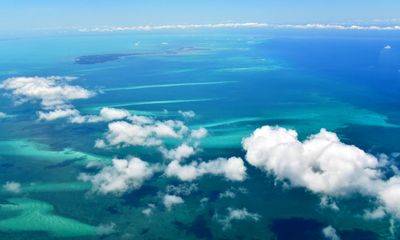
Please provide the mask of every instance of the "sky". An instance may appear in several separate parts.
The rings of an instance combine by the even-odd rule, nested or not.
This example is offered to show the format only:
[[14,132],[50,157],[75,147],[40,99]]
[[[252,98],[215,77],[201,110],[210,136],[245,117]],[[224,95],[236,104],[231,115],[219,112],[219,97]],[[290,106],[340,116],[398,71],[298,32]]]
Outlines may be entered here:
[[0,32],[3,31],[64,28],[83,27],[112,26],[156,25],[169,24],[197,24],[235,22],[256,22],[280,24],[329,23],[350,24],[400,24],[400,1],[396,0],[300,0],[200,0],[148,0],[142,1],[120,0],[29,0],[0,0]]

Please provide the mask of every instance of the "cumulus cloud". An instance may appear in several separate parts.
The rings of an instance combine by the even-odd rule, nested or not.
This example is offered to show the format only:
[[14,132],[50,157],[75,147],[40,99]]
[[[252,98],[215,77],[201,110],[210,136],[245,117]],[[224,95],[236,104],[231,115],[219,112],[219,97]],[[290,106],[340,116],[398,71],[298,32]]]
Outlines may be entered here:
[[389,50],[393,48],[389,45],[387,45],[383,48],[387,50]]
[[183,143],[175,149],[167,150],[166,148],[162,147],[160,149],[161,152],[166,159],[172,160],[181,161],[188,158],[196,153],[196,149],[194,147],[190,146],[186,143]]
[[101,109],[100,112],[99,116],[92,116],[88,117],[87,121],[90,122],[108,122],[116,120],[120,120],[129,117],[131,117],[131,115],[128,110],[123,109],[119,109],[113,108],[105,107]]
[[79,86],[70,85],[69,82],[77,78],[71,77],[52,76],[50,77],[21,77],[9,78],[0,84],[0,88],[9,91],[11,96],[14,98],[17,104],[21,104],[27,102],[39,102],[43,110],[38,112],[39,119],[44,120],[53,120],[61,118],[74,117],[79,116],[79,112],[70,104],[71,101],[81,99],[86,99],[95,95],[94,93]]
[[207,136],[208,132],[205,128],[198,128],[200,129],[192,130],[191,133],[191,138],[196,139],[201,139]]
[[237,209],[229,208],[227,209],[228,213],[226,216],[221,218],[217,215],[214,217],[223,225],[223,229],[226,230],[230,228],[233,221],[245,220],[252,221],[258,221],[262,218],[261,217],[260,215],[256,213],[252,213],[248,212],[246,208],[241,209]]
[[138,158],[133,157],[126,159],[113,159],[111,166],[106,166],[100,170],[97,174],[93,175],[82,173],[79,177],[80,180],[92,183],[92,188],[93,192],[102,194],[113,193],[118,195],[129,191],[137,189],[141,187],[145,181],[151,178],[156,169],[156,166],[151,166],[147,163]]
[[8,192],[17,194],[20,193],[21,193],[21,185],[20,183],[11,181],[12,182],[7,182],[3,185],[3,189]]
[[135,115],[132,115],[128,110],[124,109],[120,109],[108,107],[103,107],[100,111],[99,115],[92,115],[82,116],[82,121],[78,122],[79,123],[89,123],[106,122],[110,122],[118,120],[123,120],[125,119],[138,124],[145,124],[152,123],[153,119],[148,117]]
[[327,240],[340,240],[340,238],[337,234],[335,229],[331,226],[327,226],[329,227],[325,227],[322,231],[322,232],[324,236]]
[[194,111],[183,111],[179,110],[178,113],[183,117],[188,119],[196,117],[196,115]]
[[80,116],[80,114],[78,110],[71,108],[67,109],[57,109],[52,111],[46,112],[40,111],[38,112],[38,116],[39,120],[50,121],[56,120],[58,119],[72,117],[70,118],[75,118]]
[[202,176],[207,174],[212,175],[222,175],[227,179],[233,181],[243,181],[246,177],[246,168],[242,159],[237,157],[232,157],[227,159],[225,158],[218,158],[218,159],[206,162],[193,162],[189,164],[185,165],[181,165],[180,162],[175,160],[169,163],[165,171],[165,175],[172,177],[176,177],[182,181],[192,181]]
[[50,76],[52,77],[18,77],[6,79],[0,86],[0,88],[11,91],[11,95],[15,98],[18,103],[21,103],[31,101],[39,101],[45,109],[53,109],[58,107],[62,107],[69,104],[70,101],[80,99],[86,99],[94,95],[94,93],[79,86],[68,85],[68,83],[77,78],[71,77]]
[[387,166],[387,158],[378,158],[367,153],[355,146],[342,143],[335,133],[329,132],[323,129],[317,134],[309,136],[304,142],[298,141],[298,135],[296,131],[278,127],[265,126],[258,129],[249,137],[243,140],[243,146],[246,151],[246,159],[250,164],[263,170],[275,176],[277,180],[287,181],[293,186],[304,187],[313,192],[323,195],[335,197],[347,196],[353,193],[358,193],[366,196],[375,197],[384,207],[386,211],[400,218],[400,176],[395,175],[386,180],[380,168]]
[[163,203],[166,209],[169,211],[176,205],[179,205],[184,203],[184,201],[181,197],[174,195],[168,195],[168,194],[163,197]]
[[169,120],[165,121],[157,121],[148,119],[151,120],[147,123],[120,121],[113,122],[108,125],[108,131],[105,135],[104,139],[98,139],[95,146],[98,147],[114,146],[118,147],[129,146],[161,146],[163,138],[173,138],[177,139],[181,138],[188,132],[188,128],[180,121]]

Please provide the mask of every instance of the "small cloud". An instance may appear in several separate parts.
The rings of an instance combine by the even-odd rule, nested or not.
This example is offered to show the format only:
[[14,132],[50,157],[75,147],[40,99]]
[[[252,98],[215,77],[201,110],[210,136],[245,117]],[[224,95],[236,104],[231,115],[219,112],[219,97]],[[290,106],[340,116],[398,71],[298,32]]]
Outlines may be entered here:
[[155,205],[153,204],[148,204],[148,207],[147,208],[142,210],[142,213],[146,216],[148,217],[153,214],[153,210],[155,209]]
[[327,196],[323,196],[321,197],[320,206],[324,208],[329,208],[335,211],[336,211],[340,210],[335,201],[334,201],[330,198]]
[[197,139],[201,139],[207,136],[208,132],[207,129],[203,128],[200,128],[196,130],[192,130],[191,133],[191,138]]
[[376,209],[371,211],[367,210],[364,213],[363,218],[369,220],[381,219],[381,218],[385,217],[386,213],[384,208],[381,206]]
[[240,209],[227,208],[228,212],[227,216],[223,217],[224,218],[219,218],[218,215],[215,216],[218,220],[223,226],[223,230],[226,230],[230,228],[233,221],[245,220],[252,221],[258,221],[262,218],[261,217],[260,215],[256,213],[252,213],[248,212],[246,208]]
[[188,158],[196,153],[196,149],[193,147],[185,143],[183,143],[175,149],[169,150],[168,150],[163,147],[160,148],[161,153],[163,154],[164,158],[171,160],[181,161]]
[[192,194],[193,192],[197,192],[199,188],[198,189],[198,185],[193,183],[189,184],[187,183],[183,183],[185,184],[180,184],[176,186],[174,185],[168,185],[166,188],[166,192],[171,195],[179,195],[188,196]]
[[327,226],[329,227],[325,227],[322,231],[322,232],[324,236],[327,240],[340,240],[340,238],[337,234],[335,229],[331,226]]
[[8,192],[16,194],[21,193],[21,185],[20,183],[11,181],[12,182],[7,182],[3,185],[3,189]]
[[174,195],[165,195],[163,199],[163,203],[166,209],[169,211],[171,210],[173,206],[183,204],[184,202],[184,201],[181,197]]
[[389,50],[393,48],[389,45],[387,45],[383,48],[386,50]]
[[200,202],[201,206],[205,206],[209,201],[209,198],[205,197],[204,197],[200,199]]
[[224,192],[219,194],[219,198],[234,198],[236,197],[236,193],[232,191],[228,190],[227,190]]
[[175,160],[169,163],[165,171],[165,175],[172,177],[176,177],[182,181],[192,181],[204,175],[220,175],[224,176],[227,180],[236,181],[241,181],[245,180],[246,176],[246,168],[242,159],[237,157],[232,157],[227,159],[225,158],[220,158],[206,162],[192,162],[186,165],[181,165],[180,162]]
[[115,223],[111,223],[109,224],[105,224],[99,225],[96,229],[96,234],[99,236],[106,236],[112,234],[116,231],[115,229],[116,225]]
[[178,113],[183,117],[187,119],[194,118],[196,117],[196,115],[194,111],[183,111],[179,110]]
[[116,147],[135,146],[160,146],[163,142],[162,140],[166,138],[177,139],[183,138],[189,131],[187,126],[183,122],[171,120],[161,121],[156,121],[150,118],[141,117],[140,121],[126,122],[128,121],[119,121],[108,123],[108,131],[105,135],[104,139],[99,140],[95,147],[103,147],[112,146]]
[[98,193],[104,194],[113,193],[119,195],[129,191],[134,190],[139,188],[143,185],[144,181],[152,177],[156,167],[151,166],[147,163],[138,158],[132,157],[127,159],[113,159],[111,166],[105,166],[101,171],[94,175],[83,173],[78,178],[83,181],[92,183],[92,191]]
[[38,114],[38,116],[39,120],[50,121],[56,120],[58,119],[71,117],[72,118],[81,116],[78,110],[71,108],[69,109],[57,109],[52,111],[46,112],[39,111]]

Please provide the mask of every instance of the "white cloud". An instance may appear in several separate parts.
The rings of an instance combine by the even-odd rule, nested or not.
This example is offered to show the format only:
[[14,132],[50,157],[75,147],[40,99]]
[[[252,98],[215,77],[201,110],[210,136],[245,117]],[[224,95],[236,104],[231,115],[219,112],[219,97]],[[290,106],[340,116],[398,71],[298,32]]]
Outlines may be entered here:
[[163,155],[166,159],[172,160],[181,161],[188,158],[196,153],[196,149],[194,147],[190,146],[186,143],[183,143],[175,149],[169,150],[168,150],[163,147],[160,148],[160,150]]
[[163,203],[165,207],[168,211],[172,209],[173,206],[183,204],[184,202],[184,201],[181,197],[174,195],[165,195],[163,199]]
[[199,162],[193,162],[189,164],[185,165],[181,165],[180,162],[175,160],[170,163],[165,171],[165,175],[172,177],[172,176],[176,177],[182,181],[192,181],[202,176],[207,174],[212,175],[222,175],[227,179],[233,181],[243,181],[246,177],[246,168],[242,159],[236,157],[232,157],[228,159],[224,158],[220,158],[211,161],[198,163]]
[[381,206],[372,211],[366,210],[364,213],[363,217],[368,220],[369,219],[380,219],[384,217],[385,217],[386,213],[384,208]]
[[146,216],[148,217],[153,214],[153,209],[154,211],[155,205],[153,204],[148,204],[148,207],[142,210],[142,213]]
[[278,180],[287,181],[293,186],[304,187],[313,192],[329,196],[336,197],[347,196],[353,193],[358,193],[366,196],[375,197],[379,203],[383,205],[386,211],[400,218],[400,177],[395,175],[386,181],[381,170],[387,163],[387,159],[383,157],[379,159],[352,145],[348,145],[341,142],[335,133],[329,132],[323,129],[317,135],[312,135],[302,142],[298,140],[298,136],[296,131],[278,127],[265,126],[258,129],[249,137],[243,140],[243,146],[246,151],[246,160],[252,165],[262,169],[269,173],[274,175]]
[[8,115],[2,112],[0,112],[0,119],[5,118],[8,116]]
[[196,130],[192,130],[191,133],[191,138],[197,139],[201,139],[207,136],[208,133],[206,129],[204,128],[200,128]]
[[340,238],[337,234],[335,229],[331,226],[327,226],[329,227],[325,227],[322,231],[322,232],[324,236],[327,240],[340,240]]
[[228,212],[227,216],[223,217],[224,218],[219,218],[218,215],[215,216],[222,225],[223,223],[223,229],[226,230],[230,228],[233,221],[244,220],[258,221],[262,218],[261,217],[260,215],[256,213],[252,213],[248,212],[246,208],[240,209],[227,208]]
[[234,198],[236,197],[236,193],[230,190],[226,190],[225,192],[219,194],[219,198]]
[[0,88],[11,91],[11,95],[15,98],[18,103],[21,103],[31,101],[39,101],[44,109],[49,109],[64,108],[70,101],[80,99],[86,99],[91,97],[95,94],[79,86],[68,85],[68,82],[73,80],[76,78],[70,77],[50,76],[52,77],[18,77],[6,79],[0,86]]
[[72,118],[79,117],[80,115],[79,111],[75,109],[70,108],[68,109],[57,109],[52,111],[46,112],[39,111],[38,114],[39,121],[40,120],[51,121],[63,118]]
[[182,117],[187,118],[187,119],[196,117],[196,115],[194,111],[183,111],[179,110],[178,112]]
[[170,177],[173,176],[178,178],[182,181],[192,181],[196,179],[201,176],[201,174],[197,167],[198,163],[193,163],[189,165],[182,165],[177,161],[171,161],[173,162],[169,163],[165,171],[165,174]]
[[96,95],[92,92],[79,86],[69,85],[69,82],[77,78],[71,77],[50,76],[52,77],[21,77],[9,78],[0,84],[0,89],[4,89],[10,91],[10,95],[14,98],[17,104],[21,104],[27,102],[40,102],[41,106],[43,110],[38,112],[39,119],[48,121],[63,118],[75,118],[80,116],[78,111],[70,104],[71,101],[81,99],[86,99]]
[[149,123],[132,123],[124,121],[120,121],[109,123],[108,127],[108,131],[105,135],[105,139],[99,139],[96,143],[96,147],[115,146],[119,147],[124,146],[158,146],[162,144],[162,138],[173,138],[177,139],[181,138],[188,132],[188,128],[180,121],[166,120],[168,121],[153,121],[153,120]]
[[83,28],[78,31],[85,32],[104,32],[127,31],[142,31],[163,30],[168,30],[180,29],[182,30],[187,29],[191,29],[214,28],[241,28],[246,27],[251,28],[264,27],[268,25],[260,23],[221,23],[219,24],[196,24],[164,25],[153,25],[141,26],[119,27],[115,27],[93,28]]
[[70,119],[70,122],[79,124],[86,123],[87,123],[110,122],[118,120],[128,120],[134,123],[139,124],[149,124],[155,121],[151,118],[143,116],[132,115],[128,110],[124,109],[120,109],[108,107],[103,107],[100,111],[99,115],[86,115],[82,116],[77,110],[75,114],[71,114],[69,121]]
[[207,162],[203,162],[199,164],[200,171],[210,174],[215,175],[222,175],[226,177],[228,179],[234,181],[243,181],[246,177],[246,168],[242,159],[237,157],[231,157],[227,159],[225,158],[219,158],[215,160]]
[[368,26],[362,25],[350,25],[328,24],[320,24],[316,23],[312,24],[274,24],[250,22],[248,23],[230,23],[208,24],[188,24],[166,25],[157,25],[135,26],[125,26],[107,27],[83,28],[78,30],[81,32],[108,32],[131,31],[145,31],[168,30],[175,30],[198,29],[205,29],[228,28],[254,28],[277,29],[284,29],[323,30],[346,30],[369,31],[400,31],[400,26],[395,25],[389,26],[376,26],[372,25]]
[[150,216],[152,213],[152,208],[147,208],[143,210],[142,209],[142,213],[146,216]]
[[335,211],[341,210],[340,209],[336,203],[333,199],[327,196],[323,196],[321,197],[320,206],[324,208],[329,208]]
[[394,176],[389,179],[390,180],[384,181],[380,181],[378,184],[377,197],[384,205],[386,211],[395,215],[395,217],[400,218],[400,176]]
[[187,196],[193,193],[194,192],[198,191],[198,185],[196,184],[188,184],[184,183],[186,184],[180,184],[176,186],[174,185],[168,185],[166,188],[166,192],[171,195],[180,195]]
[[18,194],[16,193],[21,193],[21,185],[20,183],[11,181],[12,182],[7,182],[3,185],[3,189],[8,192]]
[[387,50],[389,50],[393,48],[389,45],[387,45],[383,48]]
[[79,179],[83,181],[91,182],[93,192],[104,194],[113,193],[118,195],[123,193],[129,191],[137,189],[141,187],[145,180],[151,178],[156,168],[152,166],[138,158],[132,157],[127,159],[113,159],[113,162],[112,166],[107,166],[103,168],[96,175],[82,174],[80,175]]
[[128,110],[123,109],[119,109],[113,108],[105,107],[101,109],[100,112],[99,116],[89,116],[87,120],[89,122],[108,122],[116,120],[120,120],[131,116],[131,115]]
[[104,236],[112,234],[116,231],[115,228],[116,227],[115,223],[111,223],[109,224],[104,224],[100,225],[97,227],[96,228],[96,234],[100,236]]

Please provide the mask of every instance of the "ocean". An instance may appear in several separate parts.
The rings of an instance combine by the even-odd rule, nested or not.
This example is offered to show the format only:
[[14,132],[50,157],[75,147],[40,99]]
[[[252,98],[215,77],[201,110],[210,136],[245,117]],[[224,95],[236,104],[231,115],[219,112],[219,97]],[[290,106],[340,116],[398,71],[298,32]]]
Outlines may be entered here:
[[[72,100],[71,104],[83,115],[96,115],[104,107],[126,109],[132,114],[150,117],[162,121],[172,119],[182,120],[190,129],[207,128],[208,134],[200,143],[200,150],[192,158],[198,161],[236,156],[246,158],[241,141],[256,129],[266,125],[295,129],[302,140],[324,128],[337,134],[344,144],[353,145],[375,156],[386,153],[397,167],[400,148],[400,37],[394,33],[382,31],[282,30],[258,30],[200,30],[105,33],[65,33],[0,39],[0,82],[13,77],[29,77],[70,76],[78,78],[70,83],[97,93],[92,98]],[[64,119],[49,121],[38,120],[37,112],[41,110],[40,100],[18,103],[6,89],[0,89],[0,111],[8,115],[0,120],[0,183],[13,182],[20,184],[19,193],[0,190],[0,239],[283,239],[323,239],[322,228],[333,225],[341,239],[398,239],[398,224],[389,217],[371,220],[363,218],[364,211],[372,205],[374,199],[356,194],[335,200],[340,210],[321,207],[321,195],[301,187],[291,187],[266,172],[252,166],[246,162],[247,176],[244,181],[230,181],[220,177],[207,175],[187,183],[158,172],[139,188],[119,194],[100,194],[91,192],[91,183],[77,179],[81,173],[94,173],[98,170],[85,168],[90,161],[110,165],[113,158],[138,157],[152,164],[167,164],[156,147],[131,146],[95,148],[95,140],[103,137],[108,123],[74,124]],[[162,196],[169,191],[174,192],[172,185],[184,192],[175,193],[185,201],[168,211],[163,205]],[[246,209],[250,217],[246,219],[229,218],[230,209]],[[179,111],[193,111],[196,117],[184,118]],[[142,211],[150,206],[152,215],[146,216]]]

